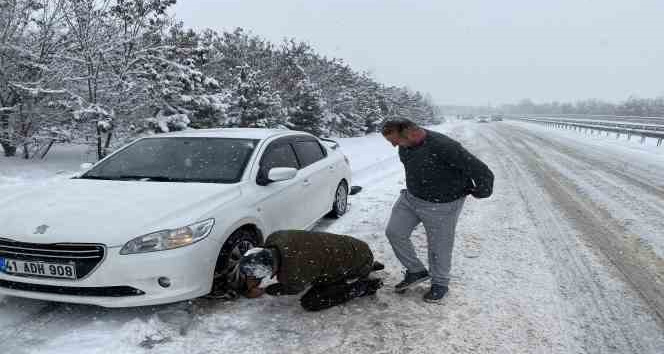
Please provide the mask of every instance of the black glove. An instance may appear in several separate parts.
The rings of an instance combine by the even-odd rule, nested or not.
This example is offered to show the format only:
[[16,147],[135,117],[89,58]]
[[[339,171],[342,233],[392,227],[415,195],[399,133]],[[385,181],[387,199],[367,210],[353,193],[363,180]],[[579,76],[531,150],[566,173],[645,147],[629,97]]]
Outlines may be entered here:
[[265,288],[265,292],[269,295],[274,296],[278,296],[282,294],[283,286],[284,285],[280,283],[276,283],[270,285]]
[[297,294],[303,290],[303,289],[290,288],[285,285],[281,283],[276,283],[270,285],[265,288],[265,292],[270,295],[274,296],[287,295],[293,295]]

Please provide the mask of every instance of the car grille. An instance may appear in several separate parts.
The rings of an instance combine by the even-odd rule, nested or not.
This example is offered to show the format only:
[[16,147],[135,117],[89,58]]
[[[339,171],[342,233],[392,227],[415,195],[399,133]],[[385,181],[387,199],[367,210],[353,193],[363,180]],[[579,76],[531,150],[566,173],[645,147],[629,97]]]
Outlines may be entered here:
[[2,280],[0,280],[0,288],[5,288],[14,290],[38,292],[63,295],[82,296],[111,297],[139,296],[145,294],[144,292],[129,286],[95,287],[73,287],[55,286],[35,284],[24,283]]
[[[42,244],[18,242],[0,238],[0,257],[29,261],[37,261],[53,263],[71,264],[74,263],[76,267],[76,273],[77,279],[83,278],[93,271],[102,261],[105,255],[105,246],[97,244]],[[36,275],[28,275],[32,278]]]

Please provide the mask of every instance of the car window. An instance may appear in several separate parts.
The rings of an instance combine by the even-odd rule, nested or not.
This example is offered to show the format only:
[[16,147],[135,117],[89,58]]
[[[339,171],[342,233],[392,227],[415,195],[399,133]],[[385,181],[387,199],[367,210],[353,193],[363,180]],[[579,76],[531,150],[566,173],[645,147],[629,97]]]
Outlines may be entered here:
[[303,168],[312,164],[324,158],[325,156],[324,150],[318,142],[313,140],[308,140],[306,141],[296,141],[294,145],[297,155]]
[[269,147],[267,153],[262,157],[260,168],[259,177],[267,177],[267,174],[271,168],[280,167],[286,167],[299,168],[298,161],[292,147],[288,144],[281,144],[273,147]]

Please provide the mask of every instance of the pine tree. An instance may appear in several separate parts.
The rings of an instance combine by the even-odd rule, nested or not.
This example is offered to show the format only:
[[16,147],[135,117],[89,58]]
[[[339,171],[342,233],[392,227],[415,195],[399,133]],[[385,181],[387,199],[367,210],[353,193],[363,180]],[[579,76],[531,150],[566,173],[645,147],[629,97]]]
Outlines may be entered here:
[[245,127],[273,128],[278,126],[284,120],[284,111],[282,107],[280,95],[271,89],[268,81],[260,81],[258,71],[251,69],[247,64],[236,69],[238,73],[236,88],[234,92],[231,107],[229,111],[230,125]]
[[314,84],[310,82],[302,70],[302,78],[296,83],[293,96],[290,103],[288,125],[291,129],[305,131],[319,136],[329,133],[323,123],[323,112],[322,107],[321,92]]
[[[157,132],[163,132],[165,127],[169,130],[191,126],[197,128],[207,128],[220,126],[224,124],[227,118],[226,114],[230,101],[230,94],[228,89],[224,89],[215,78],[205,74],[201,68],[209,59],[212,48],[201,43],[201,39],[195,32],[184,30],[181,24],[176,24],[169,29],[169,35],[160,39],[162,45],[151,52],[150,60],[146,60],[143,65],[145,76],[150,82],[148,88],[150,105],[153,115],[146,120],[148,131],[158,127]],[[168,122],[178,122],[170,124],[155,124],[155,122]],[[185,120],[181,115],[187,116]]]

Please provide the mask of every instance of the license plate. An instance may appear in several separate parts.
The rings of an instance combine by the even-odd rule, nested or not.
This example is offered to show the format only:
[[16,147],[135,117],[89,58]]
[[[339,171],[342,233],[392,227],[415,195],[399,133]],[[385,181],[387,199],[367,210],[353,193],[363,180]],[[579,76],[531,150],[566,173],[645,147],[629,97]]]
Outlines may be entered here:
[[8,274],[23,275],[29,275],[45,277],[76,279],[76,267],[72,264],[62,264],[33,261],[28,261],[9,259],[0,257],[0,271]]

